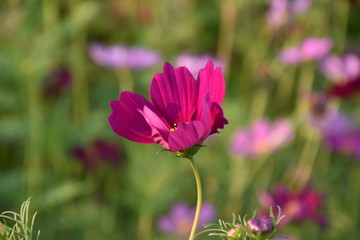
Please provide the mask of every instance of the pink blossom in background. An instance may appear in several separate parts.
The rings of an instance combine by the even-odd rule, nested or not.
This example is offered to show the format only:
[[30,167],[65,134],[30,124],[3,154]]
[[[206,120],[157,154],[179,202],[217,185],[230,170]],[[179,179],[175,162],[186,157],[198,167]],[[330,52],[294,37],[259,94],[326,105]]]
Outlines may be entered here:
[[341,85],[354,80],[360,75],[360,59],[357,55],[353,54],[347,54],[341,57],[334,55],[326,56],[321,62],[320,67],[320,71],[329,79],[335,84],[341,84]]
[[271,28],[276,29],[282,27],[289,22],[289,11],[288,4],[287,0],[270,0],[270,7],[267,13],[266,18],[268,24]]
[[291,12],[297,15],[305,12],[311,7],[311,0],[294,0],[290,3],[291,5]]
[[291,22],[296,16],[305,12],[309,9],[311,5],[311,1],[309,0],[297,0],[293,1],[285,0],[270,0],[269,3],[270,3],[270,7],[266,15],[266,19],[269,26],[273,29],[278,29],[285,26]]
[[279,225],[282,226],[288,223],[293,222],[308,221],[312,221],[316,223],[322,227],[326,227],[327,223],[327,219],[321,210],[321,206],[323,206],[325,198],[322,194],[308,187],[299,192],[295,192],[286,187],[282,185],[278,185],[272,192],[264,192],[260,194],[260,203],[267,209],[271,206],[276,217],[278,213],[277,205],[281,208],[282,214],[286,216],[280,221]]
[[185,66],[191,72],[194,77],[197,77],[200,69],[210,60],[212,61],[215,67],[220,67],[225,70],[225,65],[222,61],[217,59],[209,54],[199,55],[195,55],[187,53],[183,53],[176,58],[176,66],[179,67]]
[[122,45],[106,46],[99,43],[92,43],[89,47],[89,54],[92,59],[99,65],[105,67],[113,69],[122,69],[139,70],[149,68],[158,65],[162,59],[161,55],[157,52],[138,46],[126,47]]
[[273,152],[289,143],[293,137],[293,130],[291,124],[285,119],[280,119],[272,123],[265,119],[260,119],[255,122],[251,127],[246,129],[244,128],[238,129],[235,133],[232,139],[231,146],[231,151],[235,156],[248,157],[256,157],[264,154],[268,154]]
[[[157,221],[157,226],[159,230],[166,233],[173,234],[179,236],[186,236],[190,233],[196,209],[192,207],[190,207],[187,203],[183,202],[179,202],[174,204],[171,209],[169,214],[160,216]],[[203,203],[201,210],[200,218],[199,219],[198,230],[202,230],[201,229],[203,225],[212,221],[215,220],[216,214],[216,209],[212,204],[208,203]]]
[[318,60],[324,57],[330,50],[333,44],[331,38],[320,38],[310,37],[303,40],[303,41],[299,46],[295,46],[289,47],[283,50],[280,54],[280,59],[285,63],[289,64],[294,65],[314,60]]
[[211,134],[216,133],[228,123],[224,117],[221,106],[225,93],[225,82],[220,68],[215,68],[210,60],[202,70],[201,68],[197,81],[194,78],[186,67],[180,67],[175,69],[168,63],[164,63],[163,73],[159,73],[155,74],[150,87],[150,96],[152,103],[145,98],[137,94],[130,92],[121,92],[119,100],[110,101],[112,113],[109,117],[109,123],[114,132],[123,137],[129,140],[141,143],[157,143],[171,151],[182,151],[201,143]]
[[111,166],[116,166],[120,164],[124,160],[124,156],[121,148],[118,143],[112,142],[107,141],[102,139],[95,139],[87,146],[75,146],[72,151],[73,155],[81,162],[86,169],[94,169],[103,163],[107,163],[113,165]]

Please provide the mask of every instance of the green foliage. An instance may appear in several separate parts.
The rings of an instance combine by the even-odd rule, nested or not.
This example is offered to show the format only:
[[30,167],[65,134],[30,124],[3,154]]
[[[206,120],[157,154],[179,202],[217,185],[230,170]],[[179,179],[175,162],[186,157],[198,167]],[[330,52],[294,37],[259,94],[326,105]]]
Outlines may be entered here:
[[[277,236],[279,222],[285,217],[282,215],[280,206],[278,207],[279,213],[278,211],[278,216],[274,216],[272,209],[270,209],[270,213],[269,215],[272,219],[274,229],[270,232],[265,234],[261,233],[261,232],[257,234],[253,233],[249,230],[247,226],[248,224],[246,220],[247,216],[241,217],[240,215],[236,216],[234,213],[232,222],[226,222],[223,220],[219,219],[217,224],[213,223],[207,224],[203,227],[208,228],[200,232],[195,236],[195,240],[202,235],[206,233],[210,236],[214,236],[218,239],[225,240],[268,240],[272,239]],[[255,211],[252,218],[258,217],[257,212]]]
[[11,211],[5,211],[0,214],[0,239],[5,240],[38,240],[40,235],[40,229],[37,233],[33,233],[33,227],[36,215],[36,213],[31,216],[29,213],[30,199],[27,199],[21,206],[19,213]]

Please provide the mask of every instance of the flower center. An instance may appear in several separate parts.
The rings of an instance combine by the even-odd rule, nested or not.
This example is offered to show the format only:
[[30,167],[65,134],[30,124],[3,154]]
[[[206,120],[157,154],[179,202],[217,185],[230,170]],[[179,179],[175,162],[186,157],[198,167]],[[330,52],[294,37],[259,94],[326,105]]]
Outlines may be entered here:
[[175,123],[174,122],[173,128],[170,129],[171,132],[175,132],[173,131],[177,130],[178,125]]
[[[178,125],[177,123],[174,123],[172,128],[169,129],[171,130],[169,131],[174,132],[176,129],[177,131]],[[185,124],[188,124],[188,122],[185,122]]]

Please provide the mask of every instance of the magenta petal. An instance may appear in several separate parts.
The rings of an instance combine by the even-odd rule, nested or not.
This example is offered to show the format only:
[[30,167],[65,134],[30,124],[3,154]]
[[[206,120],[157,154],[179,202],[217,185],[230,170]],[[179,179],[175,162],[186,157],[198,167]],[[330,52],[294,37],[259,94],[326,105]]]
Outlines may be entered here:
[[218,103],[220,106],[222,102],[225,94],[225,81],[221,71],[221,68],[217,67],[218,68],[214,69],[213,63],[209,60],[205,67],[206,68],[201,69],[199,73],[198,80],[199,82],[199,102],[203,100],[200,97],[202,96],[208,91],[210,91],[210,97],[212,101]]
[[201,121],[201,122],[206,130],[206,136],[203,136],[203,138],[201,141],[205,140],[210,134],[212,127],[213,124],[212,117],[210,109],[211,104],[210,93],[208,90],[207,92],[202,98],[202,100],[201,105],[198,105],[198,110],[196,119]]
[[192,121],[187,124],[182,122],[181,123],[180,122],[176,131],[170,133],[169,138],[169,150],[174,151],[181,151],[200,143],[203,139],[204,135],[206,135],[206,130],[204,126],[201,122],[196,120],[197,121]]
[[152,131],[151,136],[154,140],[157,143],[163,146],[164,148],[169,149],[168,141],[168,137],[170,132],[170,128],[164,119],[159,116],[147,107],[145,106],[143,111],[139,110],[142,114],[147,122],[150,126]]
[[150,96],[155,106],[167,120],[170,125],[180,122],[185,122],[190,120],[196,108],[198,93],[195,80],[187,68],[183,67],[175,69],[168,63],[164,63],[163,73],[156,74],[151,84],[150,91]]
[[154,111],[155,110],[151,103],[143,97],[137,94],[130,92],[122,92],[120,96],[120,100],[110,101],[110,105],[113,112],[108,118],[110,125],[114,132],[123,137],[129,140],[141,143],[154,143],[154,141],[151,137],[151,128],[142,115],[138,110],[142,110],[146,106]]
[[223,129],[225,124],[228,124],[228,122],[226,118],[224,116],[222,108],[216,103],[213,103],[211,107],[211,113],[213,121],[212,128],[210,134],[217,133],[218,133],[217,129]]

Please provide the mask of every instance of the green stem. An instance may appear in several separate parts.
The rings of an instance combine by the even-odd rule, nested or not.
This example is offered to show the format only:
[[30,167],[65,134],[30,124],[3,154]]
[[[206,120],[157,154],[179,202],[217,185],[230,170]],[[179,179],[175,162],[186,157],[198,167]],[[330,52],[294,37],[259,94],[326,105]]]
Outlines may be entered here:
[[202,202],[202,190],[200,178],[199,174],[194,162],[193,158],[192,157],[190,158],[186,158],[189,162],[193,171],[195,177],[197,188],[197,204],[196,209],[195,216],[192,227],[191,232],[189,238],[189,240],[193,240],[196,232],[200,215]]

